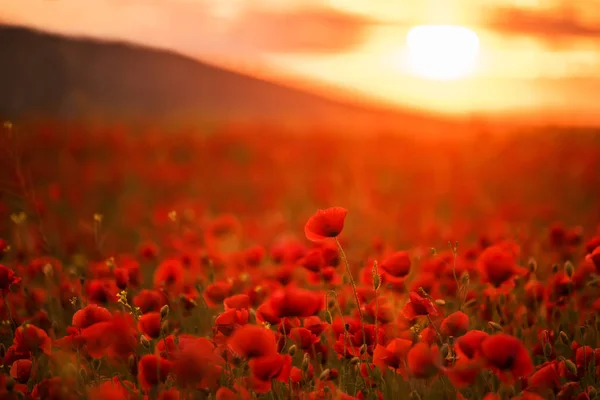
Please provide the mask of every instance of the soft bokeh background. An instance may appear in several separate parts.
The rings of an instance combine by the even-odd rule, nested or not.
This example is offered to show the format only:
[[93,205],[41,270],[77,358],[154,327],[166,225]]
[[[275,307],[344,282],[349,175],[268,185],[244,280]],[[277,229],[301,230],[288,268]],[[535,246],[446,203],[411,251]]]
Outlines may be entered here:
[[[153,1],[149,0],[0,0],[0,21],[61,33],[129,41],[176,51],[207,62],[259,77],[286,82],[328,94],[398,105],[458,113],[479,111],[492,112],[502,111],[526,115],[533,114],[557,121],[596,122],[600,105],[595,100],[600,89],[600,2],[596,0],[562,1],[506,0],[475,1],[467,0],[404,0],[188,0]],[[413,76],[406,66],[405,37],[409,27],[421,24],[457,24],[469,27],[479,34],[481,51],[476,70],[472,76],[462,80],[446,82],[427,81]]]

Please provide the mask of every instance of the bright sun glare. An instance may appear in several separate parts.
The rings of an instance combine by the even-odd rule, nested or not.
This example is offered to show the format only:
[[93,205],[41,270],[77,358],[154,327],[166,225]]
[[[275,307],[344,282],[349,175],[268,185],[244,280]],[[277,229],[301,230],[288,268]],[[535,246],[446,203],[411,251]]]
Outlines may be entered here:
[[408,54],[411,70],[415,74],[424,78],[435,80],[449,80],[458,79],[469,75],[473,70],[476,64],[479,47],[479,38],[475,32],[465,27],[446,25],[423,25],[412,28],[407,35]]

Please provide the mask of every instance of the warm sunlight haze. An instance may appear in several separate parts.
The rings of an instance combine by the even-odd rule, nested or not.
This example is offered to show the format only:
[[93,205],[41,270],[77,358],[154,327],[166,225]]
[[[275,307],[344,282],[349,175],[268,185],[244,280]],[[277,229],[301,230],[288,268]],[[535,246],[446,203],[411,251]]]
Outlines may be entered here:
[[412,72],[421,77],[437,80],[451,80],[465,77],[473,71],[479,50],[479,39],[476,33],[467,28],[459,26],[427,25],[414,27],[408,33],[407,38],[408,56]]

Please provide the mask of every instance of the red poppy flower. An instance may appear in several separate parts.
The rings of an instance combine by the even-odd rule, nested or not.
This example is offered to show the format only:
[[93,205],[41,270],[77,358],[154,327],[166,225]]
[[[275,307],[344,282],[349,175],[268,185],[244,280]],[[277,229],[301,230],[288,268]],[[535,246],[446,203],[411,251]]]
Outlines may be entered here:
[[305,226],[305,234],[308,240],[315,242],[319,242],[329,238],[335,238],[341,233],[344,227],[344,222],[347,214],[347,210],[341,207],[332,207],[327,209],[317,211],[314,215],[310,217]]
[[81,329],[86,328],[96,323],[101,322],[108,321],[112,318],[112,314],[105,308],[99,306],[95,304],[90,304],[83,308],[79,310],[73,315],[72,322],[73,327]]
[[164,359],[155,355],[145,355],[139,360],[138,367],[138,378],[141,386],[144,390],[148,390],[166,381],[167,377],[171,372],[172,364],[169,360]]
[[376,345],[373,355],[373,363],[384,371],[389,368],[394,370],[399,373],[404,374],[406,358],[410,349],[413,345],[413,342],[405,339],[398,338],[390,341],[385,347],[381,345]]
[[487,362],[488,366],[496,371],[500,379],[504,382],[513,382],[518,378],[528,376],[534,369],[532,361],[528,352],[520,340],[512,336],[503,333],[490,336],[482,341],[480,346],[481,354]]
[[408,252],[404,251],[400,251],[393,254],[384,260],[379,266],[382,270],[392,276],[397,278],[404,277],[409,274],[411,266],[411,261]]
[[154,339],[160,337],[161,331],[161,316],[159,312],[151,312],[141,316],[138,321],[138,326],[139,330],[149,338]]
[[457,339],[454,344],[455,350],[459,356],[468,358],[469,359],[474,359],[478,354],[480,348],[481,342],[485,339],[489,337],[489,334],[483,331],[477,330],[472,330]]
[[445,370],[445,372],[451,382],[456,388],[461,389],[470,386],[475,382],[481,371],[482,363],[480,360],[464,358],[459,358],[452,367]]
[[41,351],[47,355],[51,355],[52,340],[50,339],[45,331],[33,325],[26,324],[26,325],[21,326],[15,331],[14,342],[16,352],[30,352],[34,353]]
[[173,356],[174,360],[172,370],[178,383],[183,386],[188,387],[215,389],[218,385],[218,380],[222,372],[222,365],[226,362],[223,358],[216,354],[214,345],[207,339],[200,337],[189,340],[182,346],[180,342],[180,348]]
[[277,353],[276,342],[274,333],[270,330],[266,328],[254,325],[245,325],[234,332],[228,341],[228,345],[231,351],[237,356],[245,358],[251,358],[272,355]]
[[24,384],[29,380],[32,368],[32,361],[28,359],[21,359],[15,361],[12,365],[10,369],[10,375],[18,382]]
[[439,349],[435,346],[430,346],[422,342],[414,345],[407,354],[407,365],[412,375],[418,379],[422,378],[426,379],[431,377],[437,373],[441,364]]
[[248,309],[250,306],[250,300],[248,295],[244,294],[239,294],[226,298],[223,302],[226,310],[233,309],[239,309],[237,310]]
[[477,261],[479,270],[481,272],[483,280],[490,283],[495,287],[499,287],[503,284],[510,281],[518,271],[514,254],[510,251],[502,246],[498,245],[494,245],[489,247],[482,252]]
[[466,333],[468,329],[469,323],[469,318],[464,312],[458,311],[447,316],[442,322],[440,327],[440,331],[443,335],[457,337],[462,335]]
[[222,387],[217,390],[216,395],[216,400],[251,400],[252,396],[248,390],[242,386],[238,385],[234,386],[235,391],[226,387]]
[[159,312],[162,307],[166,304],[166,300],[164,295],[160,291],[152,289],[143,289],[134,297],[133,302],[136,307],[139,307],[142,313],[155,312]]
[[405,318],[412,320],[420,316],[428,315],[435,316],[439,313],[430,299],[421,296],[415,292],[411,292],[409,295],[410,300],[405,306],[402,311]]
[[307,317],[315,315],[324,307],[324,296],[314,291],[292,287],[287,287],[273,293],[269,301],[274,312],[277,317]]
[[15,275],[13,270],[3,265],[0,265],[0,290],[4,291],[8,289],[10,285],[18,283],[21,279]]
[[273,354],[270,355],[259,357],[250,360],[249,365],[252,372],[252,382],[254,391],[258,393],[266,393],[270,391],[272,387],[272,381],[277,380],[281,382],[287,382],[290,375],[292,364],[292,358],[288,355]]

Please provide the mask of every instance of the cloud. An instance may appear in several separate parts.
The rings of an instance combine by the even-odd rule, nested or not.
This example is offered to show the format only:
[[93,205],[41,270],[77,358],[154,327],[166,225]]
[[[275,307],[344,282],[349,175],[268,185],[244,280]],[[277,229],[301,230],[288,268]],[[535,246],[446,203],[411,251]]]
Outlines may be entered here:
[[255,48],[265,52],[276,53],[331,53],[348,51],[361,44],[365,39],[366,35],[371,27],[375,26],[375,22],[365,17],[341,12],[336,10],[324,8],[307,8],[288,12],[261,10],[251,10],[243,14],[230,30],[229,35],[242,46]]
[[490,10],[490,16],[485,23],[488,27],[504,35],[509,35],[533,37],[551,48],[558,48],[570,46],[574,40],[600,39],[600,21],[593,25],[583,20],[578,13],[561,8],[543,10],[528,8],[528,9],[512,7],[500,7]]

